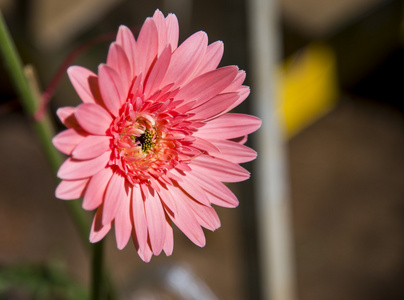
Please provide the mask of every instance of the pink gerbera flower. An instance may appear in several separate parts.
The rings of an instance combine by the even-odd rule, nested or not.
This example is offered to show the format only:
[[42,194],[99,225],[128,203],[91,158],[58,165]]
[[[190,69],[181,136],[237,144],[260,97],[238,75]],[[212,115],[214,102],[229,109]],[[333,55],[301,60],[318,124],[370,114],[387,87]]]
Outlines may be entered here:
[[236,207],[239,201],[222,182],[237,182],[249,179],[249,173],[237,164],[253,160],[256,156],[255,151],[243,145],[247,135],[258,129],[261,123],[256,117],[228,112],[247,98],[250,88],[242,85],[246,74],[233,65],[216,69],[223,55],[223,43],[219,41],[209,45],[206,32],[197,32],[177,47],[179,31],[177,17],[172,13],[165,18],[158,9],[152,18],[146,20],[136,41],[130,30],[124,26],[120,27],[115,41],[110,47],[106,63],[99,66],[98,75],[82,67],[73,66],[68,69],[68,75],[83,103],[76,107],[63,107],[56,113],[68,129],[58,134],[53,140],[55,148],[70,156],[59,169],[58,175],[62,180],[56,190],[56,196],[61,199],[76,199],[83,196],[83,209],[96,210],[90,234],[90,242],[96,242],[102,239],[114,225],[118,249],[124,248],[131,236],[141,258],[146,262],[163,250],[169,256],[173,250],[173,238],[172,221],[193,242],[201,247],[205,245],[203,227],[213,231],[221,225],[212,204],[227,207]]

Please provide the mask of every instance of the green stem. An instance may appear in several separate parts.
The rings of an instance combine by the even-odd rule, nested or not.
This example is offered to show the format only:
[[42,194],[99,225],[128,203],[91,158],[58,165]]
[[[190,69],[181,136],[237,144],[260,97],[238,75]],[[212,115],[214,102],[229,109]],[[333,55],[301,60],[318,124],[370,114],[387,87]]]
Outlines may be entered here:
[[[35,131],[40,141],[45,154],[48,159],[55,174],[63,161],[63,157],[53,146],[52,141],[55,131],[50,120],[49,114],[45,115],[41,120],[35,121],[34,115],[39,105],[40,99],[40,93],[34,85],[35,77],[32,70],[26,71],[30,76],[31,85],[27,78],[20,58],[6,26],[1,11],[0,14],[0,52],[18,97],[26,114],[32,118]],[[69,201],[68,205],[69,211],[76,223],[81,237],[86,246],[88,243],[88,234],[89,222],[87,217],[81,209],[79,201]]]
[[103,288],[102,284],[103,280],[103,241],[100,241],[94,244],[93,243],[92,272],[92,277],[91,275],[92,281],[91,300],[97,300],[104,299],[100,297],[103,293]]
[[[28,68],[25,73],[19,56],[4,21],[1,11],[0,12],[0,52],[18,97],[26,114],[32,118],[35,131],[42,145],[44,151],[55,174],[63,161],[63,157],[53,146],[52,141],[55,131],[48,113],[40,120],[35,120],[34,115],[39,105],[41,97],[38,87],[35,81],[35,76],[32,69]],[[71,215],[76,225],[84,245],[89,249],[88,236],[90,225],[88,217],[82,209],[79,201],[68,201],[66,204]],[[115,299],[115,294],[107,276],[103,278],[101,272],[93,272],[97,277],[96,282],[101,286],[101,281],[105,280],[108,285],[108,291],[109,299]],[[93,259],[98,261],[97,268],[101,268],[102,248],[102,244],[99,243],[94,246],[94,253],[96,257]]]
[[29,115],[33,115],[36,109],[36,102],[24,74],[20,58],[17,54],[14,44],[12,41],[5,24],[2,14],[0,13],[0,49],[4,58],[4,62],[8,70],[10,76],[22,103],[25,110]]

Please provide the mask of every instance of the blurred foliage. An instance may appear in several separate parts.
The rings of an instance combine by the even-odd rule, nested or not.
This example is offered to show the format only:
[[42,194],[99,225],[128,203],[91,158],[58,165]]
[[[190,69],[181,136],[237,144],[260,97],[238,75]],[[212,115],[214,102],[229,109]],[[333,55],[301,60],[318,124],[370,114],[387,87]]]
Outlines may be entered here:
[[32,264],[14,266],[0,267],[0,299],[39,300],[73,300],[88,299],[88,292],[80,285],[67,275],[64,267],[59,262],[53,262],[40,265],[30,265]]

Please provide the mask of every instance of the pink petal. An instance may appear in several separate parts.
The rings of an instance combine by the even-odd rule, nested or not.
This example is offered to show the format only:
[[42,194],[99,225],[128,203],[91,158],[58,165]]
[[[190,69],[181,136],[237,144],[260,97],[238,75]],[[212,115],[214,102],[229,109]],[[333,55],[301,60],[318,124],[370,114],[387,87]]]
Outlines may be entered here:
[[[183,192],[182,197],[184,204],[188,205],[194,212],[195,216],[198,221],[202,226],[211,230],[214,230],[220,227],[220,222],[216,213],[213,208],[211,209],[209,200],[206,195],[206,192],[197,185],[195,181],[191,181],[185,176],[180,184],[181,189],[175,190],[179,193]],[[175,184],[174,187],[178,187]]]
[[74,107],[62,107],[58,109],[57,109],[56,113],[63,124],[68,128],[79,128],[80,126],[78,123],[74,114],[76,108]]
[[175,215],[177,211],[177,207],[175,199],[173,198],[171,194],[167,189],[167,188],[162,187],[158,192],[162,202],[163,202],[166,207],[165,209],[167,210],[167,209],[169,210]]
[[89,180],[89,178],[85,178],[85,179],[76,180],[72,181],[68,180],[62,180],[57,187],[55,192],[55,196],[59,199],[66,200],[73,200],[82,197],[84,189],[85,189]]
[[102,224],[107,224],[112,222],[116,216],[121,202],[124,197],[126,197],[125,184],[125,177],[118,173],[113,173],[110,181],[109,182],[106,190],[103,208]]
[[179,100],[185,100],[188,102],[192,100],[197,100],[198,105],[202,104],[212,98],[218,94],[232,82],[237,73],[238,68],[234,66],[229,66],[218,69],[212,71],[204,74],[194,79],[181,89],[175,98]]
[[133,231],[132,233],[132,239],[134,243],[134,245],[137,250],[137,252],[139,256],[143,261],[147,263],[150,262],[151,259],[153,255],[153,253],[148,243],[145,247],[144,249],[140,249],[138,244],[137,243],[136,236]]
[[129,93],[130,96],[131,94],[133,98],[135,98],[139,96],[142,96],[143,92],[143,75],[141,72],[136,78]]
[[214,178],[223,182],[237,182],[245,180],[250,177],[250,173],[239,165],[220,159],[211,157],[207,155],[200,155],[192,160],[190,166],[194,172],[200,172],[206,176],[210,176]]
[[124,194],[120,202],[120,206],[116,215],[115,220],[115,233],[117,244],[118,249],[122,250],[127,244],[131,235],[132,229],[132,225],[130,213],[130,202],[131,194]]
[[96,104],[85,103],[80,105],[76,108],[75,115],[80,126],[86,131],[91,134],[98,135],[105,135],[110,126],[112,122],[112,118],[106,110],[100,106]]
[[111,151],[110,146],[111,138],[107,136],[99,136],[91,135],[84,138],[77,146],[72,153],[73,158],[82,160],[94,158],[104,153],[104,152]]
[[231,139],[243,136],[251,133],[257,130],[261,125],[261,120],[254,116],[242,114],[229,113],[212,120],[208,121],[205,126],[199,129],[195,134],[197,136],[201,138],[218,140],[219,139]]
[[62,179],[73,180],[86,178],[92,176],[97,173],[105,167],[109,161],[110,153],[106,152],[100,156],[90,160],[77,160],[69,158],[63,163],[59,169],[57,176]]
[[207,47],[207,49],[206,53],[197,70],[194,75],[197,76],[213,70],[216,69],[220,62],[222,58],[224,49],[223,43],[222,41],[218,41],[211,44]]
[[242,84],[244,81],[246,77],[246,75],[245,71],[241,70],[239,70],[236,77],[235,77],[233,81],[229,86],[224,89],[223,93],[228,92],[233,92],[239,89]]
[[[188,165],[188,163],[182,162],[180,163],[174,168],[178,171],[182,171],[182,173],[187,172],[192,170]],[[174,178],[174,180],[179,181],[183,180],[181,179],[183,178],[179,178],[178,180]],[[182,176],[185,176],[185,174],[182,174]],[[170,174],[169,172],[168,174]]]
[[91,243],[95,243],[98,242],[105,237],[105,236],[109,231],[111,229],[112,225],[111,223],[104,225],[101,223],[103,211],[103,207],[102,206],[98,208],[93,220],[90,232],[90,238],[89,238]]
[[145,195],[145,199],[144,203],[147,223],[148,231],[150,239],[151,247],[155,255],[159,255],[162,250],[164,246],[166,229],[165,226],[165,215],[164,210],[162,206],[161,201],[157,193],[150,193],[147,195]]
[[112,115],[116,116],[119,114],[119,110],[126,99],[128,92],[128,83],[123,81],[124,78],[121,79],[118,73],[113,69],[107,65],[101,64],[98,71],[99,75],[98,81],[99,79],[100,92],[103,99],[105,105],[112,114]]
[[[227,208],[234,208],[238,206],[239,204],[238,200],[233,193],[233,197],[221,197],[216,194],[215,194],[209,190],[205,190],[208,194],[207,195],[211,203],[215,205]],[[224,183],[223,186],[225,186]]]
[[196,137],[195,141],[192,144],[192,146],[200,150],[210,153],[210,152],[215,153],[219,152],[219,149],[214,145],[210,142],[204,139],[203,139]]
[[[198,185],[191,181],[185,176],[182,181],[178,183],[178,186],[186,192],[186,193],[197,201],[204,205],[210,206],[210,203],[204,192]],[[177,175],[181,175],[177,173],[175,173],[175,170],[171,170]],[[177,186],[176,184],[173,186]]]
[[171,55],[171,46],[166,47],[164,50],[153,66],[149,76],[148,77],[145,83],[144,92],[144,93],[146,97],[151,96],[151,94],[160,88],[160,85],[167,71],[168,67],[170,63]]
[[224,159],[232,162],[237,164],[242,163],[248,162],[254,160],[257,156],[257,152],[252,149],[246,146],[232,141],[224,140],[210,140],[220,151],[212,154],[212,156]]
[[182,192],[178,189],[174,187],[170,186],[170,191],[178,203],[178,211],[176,215],[168,214],[172,220],[181,231],[195,244],[201,247],[205,246],[206,242],[205,236],[203,231],[192,210],[186,205],[183,203],[188,200]]
[[226,93],[224,94],[220,94],[207,101],[201,105],[194,108],[189,111],[196,114],[194,116],[188,119],[193,120],[203,120],[208,119],[215,116],[224,111],[239,99],[239,93]]
[[174,245],[173,230],[171,223],[171,221],[167,216],[166,218],[166,232],[164,245],[163,249],[166,255],[168,256],[172,255]]
[[141,257],[148,257],[147,253],[149,252],[149,247],[147,242],[148,234],[146,217],[143,198],[141,193],[140,186],[133,186],[132,201],[132,209],[134,226],[134,230],[136,234],[136,238],[138,245],[138,252]]
[[96,81],[97,75],[91,71],[83,67],[79,66],[72,66],[68,68],[67,72],[70,80],[77,93],[81,99],[85,103],[96,103],[93,92],[94,87],[92,86]]
[[66,130],[65,130],[56,135],[52,140],[52,142],[56,149],[57,149],[61,152],[67,155],[70,155],[75,147],[86,137],[83,135],[78,133],[75,129],[71,128]]
[[153,17],[158,33],[158,55],[160,55],[167,45],[167,28],[164,16],[161,11],[157,9],[154,14]]
[[107,60],[107,65],[109,66],[117,72],[120,78],[122,85],[122,92],[121,94],[125,95],[128,91],[131,84],[132,78],[132,70],[131,72],[129,61],[124,50],[120,45],[116,43],[112,43],[109,49]]
[[116,40],[117,43],[120,44],[126,54],[127,59],[128,58],[130,70],[131,71],[130,76],[132,79],[134,76],[135,65],[136,60],[135,56],[136,42],[134,37],[131,31],[126,26],[122,25],[120,25]]
[[106,189],[109,182],[113,174],[112,169],[108,167],[95,174],[90,180],[88,184],[87,188],[85,192],[82,205],[84,209],[88,210],[92,210],[96,208],[101,205],[104,199]]
[[170,14],[166,17],[167,35],[167,43],[171,45],[171,49],[174,51],[177,47],[178,46],[179,34],[179,29],[178,20],[175,14]]
[[158,34],[157,29],[155,23],[152,18],[147,18],[140,31],[137,41],[137,49],[136,55],[140,58],[137,62],[135,75],[136,74],[142,73],[146,75],[148,72],[151,65],[153,61],[157,56],[158,48]]
[[216,212],[212,207],[203,205],[191,200],[186,202],[187,205],[191,208],[195,215],[198,221],[201,225],[202,226],[212,231],[213,231],[219,228],[221,224],[218,216]]
[[224,207],[228,207],[230,208],[237,207],[239,203],[237,198],[227,186],[213,178],[205,176],[204,174],[200,174],[196,172],[190,172],[186,174],[190,179],[199,184],[206,192],[209,199],[212,204],[218,205]]
[[206,51],[207,45],[207,36],[205,32],[200,31],[196,33],[191,36],[185,41],[173,52],[171,60],[170,66],[165,77],[161,85],[164,86],[171,83],[175,83],[174,87],[182,86],[192,79],[192,75],[195,69],[199,64]]
[[246,86],[241,86],[237,91],[239,95],[239,98],[232,104],[226,109],[221,113],[218,115],[221,115],[230,111],[234,108],[238,106],[240,104],[249,96],[250,92],[250,88]]
[[147,263],[150,262],[150,261],[152,257],[153,253],[149,245],[147,245],[147,247],[144,251],[143,253],[138,253],[142,260]]

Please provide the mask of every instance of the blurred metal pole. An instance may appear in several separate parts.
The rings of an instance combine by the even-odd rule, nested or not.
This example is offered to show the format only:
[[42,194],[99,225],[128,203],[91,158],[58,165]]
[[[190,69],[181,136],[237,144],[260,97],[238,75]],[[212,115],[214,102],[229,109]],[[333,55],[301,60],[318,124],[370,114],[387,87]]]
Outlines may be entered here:
[[264,299],[279,300],[292,300],[297,299],[294,258],[292,247],[292,239],[287,171],[284,142],[285,140],[280,123],[277,105],[278,88],[277,69],[280,58],[280,36],[278,27],[279,17],[277,1],[273,0],[247,0],[249,12],[248,18],[249,26],[250,48],[252,67],[252,93],[255,101],[254,106],[255,114],[261,118],[263,122],[261,128],[255,136],[258,154],[255,166],[257,171],[254,176],[257,183],[257,201],[258,233],[260,256],[262,294]]

